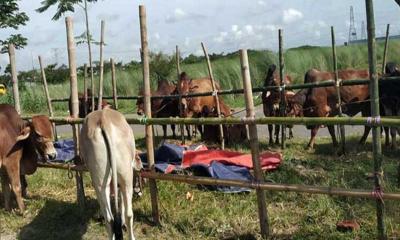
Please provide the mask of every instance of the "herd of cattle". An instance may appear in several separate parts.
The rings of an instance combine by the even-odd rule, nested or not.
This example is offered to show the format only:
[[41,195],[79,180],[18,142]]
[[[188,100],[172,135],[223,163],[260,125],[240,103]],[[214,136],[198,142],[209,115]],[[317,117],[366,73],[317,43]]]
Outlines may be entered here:
[[[91,175],[92,181],[103,215],[106,220],[108,233],[112,236],[118,225],[127,225],[130,239],[133,239],[132,222],[132,206],[131,208],[133,170],[141,169],[141,162],[136,158],[134,137],[132,130],[121,113],[111,109],[110,105],[104,101],[102,111],[94,111],[86,116],[86,112],[91,112],[90,92],[88,92],[89,102],[85,102],[80,94],[80,109],[79,116],[85,118],[81,131],[81,157],[85,162]],[[10,200],[14,192],[19,211],[23,212],[25,207],[22,198],[26,193],[27,184],[24,176],[34,173],[37,167],[37,162],[56,158],[56,153],[53,143],[53,127],[48,117],[43,115],[33,117],[30,121],[22,120],[12,105],[0,104],[0,169],[3,197],[5,202],[4,206],[8,210],[12,208]],[[337,94],[336,88],[332,86],[300,90],[299,92],[286,91],[285,96],[287,104],[286,115],[290,117],[332,117],[338,114]],[[182,117],[217,117],[216,104],[214,96],[179,98],[151,99],[152,117],[176,117],[182,113]],[[343,113],[350,116],[360,113],[364,116],[370,116],[370,93],[368,85],[340,86]],[[186,73],[182,73],[176,86],[164,80],[158,82],[157,90],[151,95],[163,95],[200,93],[213,91],[210,78],[190,79]],[[382,116],[397,116],[400,112],[400,84],[396,81],[379,81],[380,111]],[[266,117],[279,116],[280,94],[279,90],[262,92],[263,110]],[[242,141],[247,138],[246,128],[242,125],[224,126],[226,141]],[[311,69],[305,74],[304,83],[310,83],[334,79],[334,73]],[[338,78],[343,81],[354,79],[369,79],[368,70],[343,70],[338,72]],[[204,141],[219,139],[218,127],[205,125],[197,127]],[[109,195],[116,187],[118,182],[122,193],[123,201],[114,200],[115,208],[119,213],[125,214],[123,218],[112,215]],[[270,65],[264,83],[264,87],[280,85],[280,79],[276,71],[276,65]],[[400,71],[394,63],[387,63],[385,70],[385,76],[400,76]],[[219,102],[222,117],[232,117],[234,111],[220,98]],[[315,137],[320,126],[307,126],[311,131],[311,137],[308,147],[313,148],[315,141]],[[137,115],[144,115],[144,102],[140,98],[137,102]],[[390,132],[392,137],[392,147],[396,146],[396,128],[391,128]],[[337,142],[333,126],[328,126],[334,146]],[[370,130],[370,126],[366,126],[360,143],[364,143]],[[274,143],[273,126],[269,125],[269,143]],[[275,126],[275,143],[279,143],[279,126]],[[291,84],[291,76],[285,76],[284,83],[287,85]],[[193,133],[187,128],[188,138]],[[164,136],[166,138],[166,126],[163,126]],[[386,134],[386,144],[389,144],[388,134]],[[175,126],[171,126],[175,138]],[[112,180],[113,188],[109,186]],[[220,90],[218,83],[215,87]]]

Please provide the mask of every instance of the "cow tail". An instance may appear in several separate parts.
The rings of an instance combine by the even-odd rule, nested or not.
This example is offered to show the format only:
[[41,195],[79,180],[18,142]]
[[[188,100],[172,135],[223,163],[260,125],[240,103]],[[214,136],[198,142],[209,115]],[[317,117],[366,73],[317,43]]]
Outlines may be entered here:
[[118,240],[123,239],[122,225],[122,221],[121,214],[118,204],[118,193],[117,172],[117,165],[116,160],[112,153],[112,149],[109,138],[104,128],[105,127],[101,127],[101,130],[103,137],[105,141],[106,149],[107,147],[108,158],[110,162],[114,192],[114,200],[115,210],[116,214],[115,214],[113,223],[112,228],[112,230],[115,236],[115,239]]

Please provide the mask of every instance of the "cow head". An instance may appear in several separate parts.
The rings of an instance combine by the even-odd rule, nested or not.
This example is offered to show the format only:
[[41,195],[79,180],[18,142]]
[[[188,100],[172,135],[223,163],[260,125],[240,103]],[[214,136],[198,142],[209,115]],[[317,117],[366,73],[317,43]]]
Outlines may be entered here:
[[54,139],[53,132],[53,127],[48,117],[43,115],[39,115],[41,116],[36,116],[32,117],[32,122],[23,128],[20,133],[16,140],[19,141],[25,140],[29,138],[37,151],[40,155],[42,157],[46,160],[51,159],[49,160],[53,160],[56,158],[57,154],[53,144]]

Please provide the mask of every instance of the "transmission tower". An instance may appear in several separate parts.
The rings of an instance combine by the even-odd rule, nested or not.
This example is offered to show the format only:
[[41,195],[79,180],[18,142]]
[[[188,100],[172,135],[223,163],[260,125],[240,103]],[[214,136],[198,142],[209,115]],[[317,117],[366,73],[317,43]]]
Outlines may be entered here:
[[354,16],[353,6],[351,6],[350,9],[350,20],[349,33],[349,37],[348,42],[349,44],[353,41],[357,40],[357,32],[356,32]]
[[362,40],[366,39],[366,34],[365,23],[366,22],[362,21],[361,26],[361,38]]

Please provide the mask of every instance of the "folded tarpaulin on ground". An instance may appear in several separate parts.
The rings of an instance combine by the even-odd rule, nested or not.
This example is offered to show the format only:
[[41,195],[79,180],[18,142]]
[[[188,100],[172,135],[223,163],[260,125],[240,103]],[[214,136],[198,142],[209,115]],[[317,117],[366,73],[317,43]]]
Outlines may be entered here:
[[57,156],[55,160],[51,161],[54,162],[65,162],[70,160],[74,158],[75,157],[74,146],[74,141],[71,139],[67,139],[63,140],[55,141],[54,146],[57,152]]
[[[156,170],[165,173],[169,173],[183,169],[189,169],[193,171],[195,175],[202,176],[206,176],[220,179],[241,180],[251,181],[252,177],[249,170],[253,167],[251,154],[246,154],[238,152],[219,150],[208,150],[206,146],[199,145],[191,146],[182,146],[173,144],[163,143],[160,147],[156,149],[154,153]],[[281,162],[283,156],[279,153],[265,152],[260,154],[260,163],[263,170],[272,170],[277,168]],[[207,187],[226,192],[240,192],[249,191],[249,189],[237,187],[228,187],[219,186],[215,187]],[[147,163],[147,158],[146,153],[142,153],[140,156],[145,166]]]

